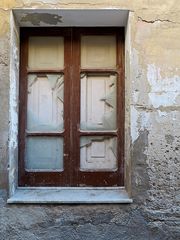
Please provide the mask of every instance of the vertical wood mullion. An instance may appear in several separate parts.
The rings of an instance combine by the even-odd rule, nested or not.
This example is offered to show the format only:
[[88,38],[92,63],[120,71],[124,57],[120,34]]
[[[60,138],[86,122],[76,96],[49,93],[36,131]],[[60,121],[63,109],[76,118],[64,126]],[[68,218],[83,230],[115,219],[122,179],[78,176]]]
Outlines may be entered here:
[[69,113],[70,125],[69,129],[70,133],[69,150],[69,156],[70,154],[69,163],[69,182],[69,186],[74,186],[74,170],[74,135],[73,128],[75,119],[74,114],[76,106],[76,104],[74,100],[74,85],[73,83],[75,79],[74,77],[73,66],[73,31],[71,27],[70,30],[71,38],[69,46],[70,51],[69,68],[67,71],[69,71],[69,79],[70,89],[69,108]]
[[18,138],[19,142],[18,151],[18,155],[19,160],[18,169],[19,173],[18,174],[18,180],[19,186],[23,186],[27,181],[25,173],[25,164],[24,159],[25,147],[26,135],[25,131],[26,127],[27,111],[27,72],[26,67],[28,64],[28,36],[25,32],[24,34],[21,34],[21,38],[20,55],[20,74],[19,93],[19,133]]
[[78,128],[80,120],[80,70],[79,72],[80,66],[80,38],[79,31],[76,29],[72,29],[72,68],[71,74],[72,72],[71,79],[72,83],[71,102],[71,142],[72,160],[71,158],[72,177],[70,185],[73,186],[77,186],[78,184],[78,175],[80,154],[79,153],[80,146],[79,139]]
[[118,75],[117,84],[117,113],[118,133],[118,146],[119,146],[117,150],[118,162],[118,167],[119,175],[118,180],[119,178],[118,185],[119,183],[122,187],[124,184],[124,124],[125,118],[124,99],[124,33],[121,29],[121,31],[117,32],[117,69],[119,73]]
[[[72,42],[71,29],[68,28],[66,33],[64,36],[64,130],[65,128],[64,135],[64,155],[63,159],[64,163],[64,177],[63,179],[65,187],[66,185],[67,187],[70,181],[71,171],[71,165],[70,161],[71,157],[71,153],[70,130],[70,99],[71,93],[71,70],[70,72],[71,66],[72,52],[71,48]],[[61,183],[58,184],[61,185]]]

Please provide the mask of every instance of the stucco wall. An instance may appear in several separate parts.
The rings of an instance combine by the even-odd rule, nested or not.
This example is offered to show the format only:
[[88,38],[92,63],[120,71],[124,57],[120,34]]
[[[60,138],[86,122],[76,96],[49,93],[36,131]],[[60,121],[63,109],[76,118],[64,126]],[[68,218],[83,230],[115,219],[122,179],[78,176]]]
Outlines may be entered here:
[[[0,0],[0,7],[0,190],[0,232],[0,239],[111,239],[180,239],[179,209],[180,197],[179,187],[180,143],[180,71],[179,67],[180,45],[180,5],[178,0],[143,0],[127,1],[117,0],[75,1],[43,0],[39,1],[19,0]],[[127,43],[130,47],[126,54],[126,130],[128,137],[125,151],[130,153],[128,163],[132,169],[127,174],[131,186],[134,203],[129,205],[55,206],[40,206],[7,205],[6,201],[8,186],[8,156],[9,112],[9,98],[10,82],[10,34],[10,13],[13,8],[46,8],[97,9],[106,8],[129,9],[131,17],[130,32],[130,38]]]

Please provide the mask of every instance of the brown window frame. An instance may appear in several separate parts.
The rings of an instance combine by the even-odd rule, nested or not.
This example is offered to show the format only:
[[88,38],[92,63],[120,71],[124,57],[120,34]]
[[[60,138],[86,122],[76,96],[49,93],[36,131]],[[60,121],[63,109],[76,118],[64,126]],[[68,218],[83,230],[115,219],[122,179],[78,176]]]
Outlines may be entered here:
[[[65,187],[92,186],[99,187],[124,186],[124,117],[125,119],[124,108],[124,28],[116,27],[100,27],[76,28],[63,27],[59,28],[21,28],[20,35],[20,73],[19,96],[19,149],[18,182],[19,186],[60,186]],[[64,73],[64,132],[50,132],[46,133],[40,132],[29,133],[26,131],[27,103],[27,76],[31,73],[41,75],[49,73],[53,74]],[[80,73],[113,73],[117,74],[117,131],[80,131],[78,127],[80,123]],[[25,139],[29,136],[47,136],[51,137],[56,136],[64,137],[64,171],[52,172],[47,171],[35,172],[26,171],[25,168],[24,156],[25,150]],[[118,167],[117,171],[80,171],[79,165],[80,153],[80,136],[117,136],[117,151]],[[117,55],[116,53],[117,64],[116,68],[110,69],[81,69],[80,64],[80,37],[83,35],[116,35],[117,43]],[[64,69],[30,70],[27,68],[28,64],[28,38],[31,36],[64,36]]]

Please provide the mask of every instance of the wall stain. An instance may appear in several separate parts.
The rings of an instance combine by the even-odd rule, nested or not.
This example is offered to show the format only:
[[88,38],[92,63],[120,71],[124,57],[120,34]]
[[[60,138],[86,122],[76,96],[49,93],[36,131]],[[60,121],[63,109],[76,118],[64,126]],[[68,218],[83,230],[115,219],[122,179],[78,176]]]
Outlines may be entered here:
[[146,197],[146,192],[149,188],[150,187],[149,183],[149,179],[148,172],[147,173],[148,166],[146,162],[147,158],[147,156],[145,152],[148,146],[148,137],[149,131],[146,129],[139,131],[139,135],[137,139],[134,142],[132,152],[132,165],[133,169],[132,178],[132,189],[133,197],[136,198],[136,202],[137,201],[141,199],[145,199]]
[[164,136],[166,137],[165,138],[168,144],[172,144],[174,140],[174,136],[168,134]]
[[21,22],[29,22],[33,25],[37,26],[41,26],[40,25],[41,22],[52,25],[57,25],[58,23],[62,23],[62,16],[57,15],[57,14],[41,13],[31,13],[21,18]]

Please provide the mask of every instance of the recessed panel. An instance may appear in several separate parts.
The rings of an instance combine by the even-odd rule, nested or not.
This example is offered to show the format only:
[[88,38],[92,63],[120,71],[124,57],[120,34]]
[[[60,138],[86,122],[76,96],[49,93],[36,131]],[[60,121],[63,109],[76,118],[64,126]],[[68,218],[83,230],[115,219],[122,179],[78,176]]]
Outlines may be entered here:
[[40,76],[34,75],[29,75],[28,79],[28,83],[27,116],[27,129],[30,131],[55,131],[63,129],[64,122],[63,118],[64,102],[64,79],[63,75],[55,75],[51,74],[51,75]]
[[28,137],[26,140],[25,164],[26,171],[27,170],[32,170],[41,171],[46,170],[50,171],[55,170],[63,170],[63,138],[51,137]]
[[87,75],[83,74],[81,80],[81,117],[80,128],[83,130],[116,130],[116,102],[117,94],[116,81],[117,83],[116,75],[100,75],[96,74],[92,75]]
[[80,169],[83,171],[96,171],[100,170],[107,171],[112,171],[117,169],[117,138],[115,137],[106,137],[102,136],[98,137],[94,136],[90,137],[89,136],[87,137],[81,137],[80,142]]
[[81,39],[81,68],[115,68],[116,66],[116,36],[91,36],[87,35],[89,36],[82,36]]
[[59,69],[64,67],[64,41],[63,37],[30,37],[29,40],[29,50],[28,67],[31,69]]

